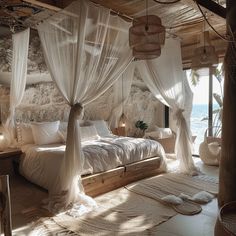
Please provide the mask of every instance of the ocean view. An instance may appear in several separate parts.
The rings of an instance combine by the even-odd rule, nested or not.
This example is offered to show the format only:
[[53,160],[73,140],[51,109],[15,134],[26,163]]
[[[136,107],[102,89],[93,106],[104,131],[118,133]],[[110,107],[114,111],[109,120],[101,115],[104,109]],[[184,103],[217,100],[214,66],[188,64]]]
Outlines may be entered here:
[[[198,136],[196,137],[194,148],[194,154],[198,154],[198,151],[200,143],[204,140],[204,134],[206,130],[208,127],[208,120],[206,120],[202,121],[203,118],[208,116],[208,104],[193,104],[192,112],[191,117],[191,129],[192,135]],[[219,106],[217,104],[213,104],[213,110]]]

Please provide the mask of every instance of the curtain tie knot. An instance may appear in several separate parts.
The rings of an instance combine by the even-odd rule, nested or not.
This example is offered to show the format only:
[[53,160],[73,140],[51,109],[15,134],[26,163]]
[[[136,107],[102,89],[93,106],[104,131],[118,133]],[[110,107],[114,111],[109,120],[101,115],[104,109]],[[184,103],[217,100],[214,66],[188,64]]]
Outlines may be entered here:
[[82,104],[81,103],[78,103],[74,104],[71,108],[71,112],[73,115],[73,117],[79,118],[80,114],[81,115],[83,108]]

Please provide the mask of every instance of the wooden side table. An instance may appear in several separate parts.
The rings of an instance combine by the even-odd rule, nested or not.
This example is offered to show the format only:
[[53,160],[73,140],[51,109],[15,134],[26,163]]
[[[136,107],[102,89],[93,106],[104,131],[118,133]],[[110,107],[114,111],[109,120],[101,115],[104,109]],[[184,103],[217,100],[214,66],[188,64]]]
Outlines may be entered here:
[[125,127],[119,127],[117,128],[116,128],[113,130],[112,131],[113,134],[120,136],[126,136],[126,132]]
[[18,159],[22,153],[21,149],[13,148],[11,149],[7,149],[3,151],[0,152],[0,175],[12,175],[14,174],[13,163],[12,163],[13,161]]

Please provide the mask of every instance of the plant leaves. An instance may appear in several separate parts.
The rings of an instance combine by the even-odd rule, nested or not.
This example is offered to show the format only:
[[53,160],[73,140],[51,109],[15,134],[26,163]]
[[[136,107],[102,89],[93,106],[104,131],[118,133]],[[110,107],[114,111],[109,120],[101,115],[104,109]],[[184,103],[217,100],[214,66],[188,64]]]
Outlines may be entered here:
[[136,120],[135,127],[140,129],[144,131],[145,130],[149,127],[148,126],[144,121],[140,120],[138,120],[137,122]]
[[213,93],[213,96],[217,103],[218,103],[219,107],[223,107],[223,103],[222,99],[220,95],[216,93]]
[[196,86],[199,82],[200,76],[197,72],[196,70],[192,70],[191,73],[191,82],[193,86]]

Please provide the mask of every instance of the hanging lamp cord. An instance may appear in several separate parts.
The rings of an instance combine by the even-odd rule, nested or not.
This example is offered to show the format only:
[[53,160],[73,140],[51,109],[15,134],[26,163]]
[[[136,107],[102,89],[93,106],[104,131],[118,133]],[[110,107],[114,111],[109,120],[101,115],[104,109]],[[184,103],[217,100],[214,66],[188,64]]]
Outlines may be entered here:
[[148,22],[149,24],[148,19],[148,0],[146,0],[146,20],[145,31],[147,32],[149,29]]
[[231,29],[230,28],[231,38],[230,35],[228,35],[224,36],[219,33],[211,24],[205,15],[199,4],[196,0],[194,0],[196,4],[204,19],[213,31],[223,40],[228,42],[232,42],[235,43],[235,38],[233,33]]
[[123,104],[123,72],[122,75],[122,115],[124,113]]
[[[203,38],[204,50],[204,54],[206,54],[205,40],[205,36],[206,24],[205,25],[206,21],[204,19],[203,24],[203,28],[204,26],[203,33]],[[206,14],[208,13],[206,12],[204,16],[206,17],[207,20]]]

